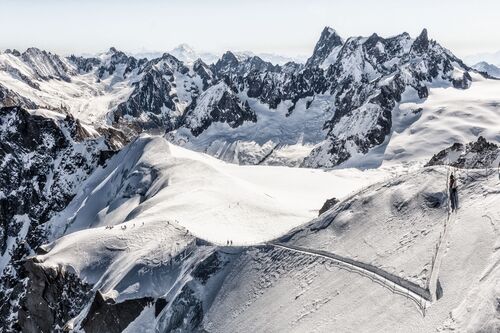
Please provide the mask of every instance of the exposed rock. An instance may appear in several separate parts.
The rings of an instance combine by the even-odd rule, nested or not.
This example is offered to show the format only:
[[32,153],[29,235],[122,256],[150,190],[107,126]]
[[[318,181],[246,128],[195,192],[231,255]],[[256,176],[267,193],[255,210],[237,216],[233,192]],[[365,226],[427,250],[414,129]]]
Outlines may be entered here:
[[241,125],[246,121],[257,122],[256,113],[250,109],[248,103],[242,103],[239,99],[224,82],[220,83],[210,88],[199,97],[191,106],[190,110],[186,113],[184,121],[195,137],[200,134],[214,122],[227,123],[230,127],[235,128]]
[[[329,27],[325,27],[321,34],[320,38],[316,45],[314,49],[313,54],[306,62],[306,66],[320,66],[331,54],[334,49],[342,46],[343,42],[342,38],[336,33],[336,31]],[[336,59],[330,59],[333,61]]]
[[[27,275],[22,266],[23,259],[36,250],[45,240],[45,229],[40,227],[56,213],[66,207],[75,194],[79,186],[98,165],[104,162],[104,158],[112,155],[108,152],[120,148],[117,143],[109,144],[107,137],[95,137],[84,128],[79,122],[70,116],[60,120],[34,115],[19,107],[0,108],[0,158],[3,164],[0,170],[0,253],[7,264],[0,267],[0,325],[6,332],[15,331],[17,304],[24,295],[24,285]],[[112,131],[103,130],[109,132],[108,138],[114,138]]]
[[471,142],[466,145],[460,143],[456,143],[434,155],[426,165],[427,166],[442,165],[449,165],[458,168],[496,168],[500,163],[500,147],[493,143],[487,142],[481,135],[476,142]]
[[82,282],[74,274],[44,267],[33,260],[27,260],[24,266],[28,276],[26,294],[21,300],[19,315],[19,325],[23,332],[29,333],[50,332],[54,332],[56,327],[62,328],[67,321],[78,314],[91,298],[92,293],[91,286]]
[[138,299],[126,300],[117,304],[113,299],[108,299],[104,298],[100,291],[97,291],[86,317],[82,322],[81,326],[86,333],[120,333],[140,314],[145,307],[153,303],[153,299],[148,297]]
[[330,198],[332,199],[327,199],[321,208],[318,213],[318,216],[322,215],[325,212],[329,210],[340,201],[336,198]]
[[67,59],[77,67],[79,73],[87,73],[89,72],[96,67],[101,64],[101,62],[98,58],[92,57],[88,58],[80,56],[71,55]]

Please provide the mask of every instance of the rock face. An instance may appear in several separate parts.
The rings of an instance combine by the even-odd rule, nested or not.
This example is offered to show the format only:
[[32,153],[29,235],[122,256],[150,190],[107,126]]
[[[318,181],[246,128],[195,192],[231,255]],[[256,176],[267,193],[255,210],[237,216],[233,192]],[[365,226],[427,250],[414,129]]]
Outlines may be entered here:
[[198,96],[203,87],[197,85],[197,82],[210,82],[209,73],[203,69],[204,65],[198,64],[197,70],[201,72],[204,77],[199,77],[197,73],[187,67],[181,62],[174,57],[168,54],[164,54],[161,58],[153,59],[147,63],[139,70],[140,80],[133,83],[134,89],[128,100],[119,105],[113,115],[115,122],[126,121],[130,121],[133,123],[139,123],[142,128],[156,128],[161,127],[168,131],[177,127],[178,120],[184,112],[187,106],[191,104],[194,98]]
[[461,143],[455,143],[450,147],[443,150],[433,156],[426,166],[443,165],[449,165],[458,168],[468,168],[472,169],[479,168],[497,168],[500,164],[500,147],[487,141],[481,136],[479,136],[476,142],[471,142],[465,145]]
[[19,300],[23,297],[22,286],[27,276],[21,264],[23,258],[37,249],[45,240],[44,231],[40,226],[49,220],[52,215],[66,207],[77,191],[79,186],[117,146],[120,139],[110,132],[108,139],[89,132],[76,120],[70,116],[55,119],[33,114],[19,107],[0,108],[0,159],[3,163],[0,172],[0,246],[1,265],[0,270],[1,279],[0,286],[0,324],[7,332],[16,319],[15,314]]
[[31,68],[34,73],[36,78],[40,80],[46,80],[55,79],[70,82],[71,80],[71,75],[74,75],[75,73],[64,58],[62,58],[57,55],[35,48],[28,48],[25,52],[20,55],[23,61]]
[[30,332],[34,333],[45,332],[53,332],[56,327],[62,328],[68,320],[77,315],[89,301],[92,294],[91,286],[80,281],[78,277],[73,274],[54,269],[48,269],[41,266],[33,260],[28,260],[24,265],[29,281],[29,287],[26,292],[20,303],[18,327],[24,332]]
[[139,299],[128,300],[118,303],[111,299],[105,299],[101,293],[97,291],[86,317],[83,321],[81,326],[86,333],[121,333],[142,311],[145,307],[153,303],[153,299],[147,297]]
[[257,122],[256,116],[254,111],[250,109],[248,103],[242,103],[232,90],[223,82],[220,83],[207,89],[190,107],[185,116],[185,125],[191,130],[192,134],[196,136],[200,134],[210,126],[212,122],[227,123],[232,129],[242,125],[244,121]]
[[327,59],[329,64],[335,62],[338,52],[344,43],[342,39],[336,32],[336,31],[329,27],[325,27],[321,34],[320,38],[316,45],[314,49],[313,54],[306,62],[306,66],[320,66],[324,64]]

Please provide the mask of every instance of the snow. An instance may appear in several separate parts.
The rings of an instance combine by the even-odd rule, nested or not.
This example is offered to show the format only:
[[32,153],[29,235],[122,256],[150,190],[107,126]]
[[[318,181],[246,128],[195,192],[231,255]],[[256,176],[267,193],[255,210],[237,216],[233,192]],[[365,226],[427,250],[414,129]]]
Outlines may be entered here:
[[[282,163],[289,166],[298,166],[310,152],[314,145],[322,141],[326,135],[326,131],[322,129],[324,122],[333,115],[332,104],[332,96],[317,95],[314,99],[302,99],[298,101],[295,110],[287,117],[289,102],[283,102],[279,104],[276,110],[271,109],[266,105],[255,99],[246,97],[244,92],[238,96],[243,102],[247,101],[251,109],[255,111],[258,121],[255,123],[247,122],[235,129],[224,123],[214,123],[197,137],[193,136],[187,128],[181,128],[172,134],[171,141],[192,150],[208,153],[225,161],[242,164],[257,164],[264,160],[263,164],[275,164]],[[266,157],[275,147],[276,149],[270,156]],[[311,102],[308,109],[306,105],[307,101]],[[226,86],[222,83],[214,87]],[[292,159],[286,159],[288,154]],[[207,96],[213,97],[213,93]],[[209,101],[208,97],[203,99]]]
[[[460,210],[448,216],[446,180],[450,171],[443,167],[423,168],[399,164],[363,171],[352,169],[325,170],[266,166],[242,166],[228,163],[172,144],[161,137],[143,135],[110,160],[105,168],[99,169],[84,183],[81,190],[66,209],[47,224],[54,241],[45,247],[49,254],[36,256],[42,265],[74,272],[108,297],[121,300],[151,296],[173,300],[187,282],[193,283],[190,270],[215,251],[227,252],[230,263],[208,285],[194,287],[204,306],[203,328],[210,332],[231,332],[244,330],[301,332],[310,330],[348,332],[356,330],[374,332],[399,331],[403,332],[456,331],[495,331],[499,324],[495,308],[500,289],[498,285],[498,248],[500,212],[496,204],[500,198],[498,173],[482,169],[473,174],[465,170],[454,170],[459,182]],[[315,255],[316,251],[324,251],[370,265],[426,290],[435,286],[431,281],[439,281],[443,295],[417,304],[402,292],[396,293],[386,285],[371,282],[369,275],[357,274],[327,257]],[[147,306],[130,326],[129,331],[161,326],[162,315],[153,320],[153,307]],[[330,211],[317,218],[317,210],[325,199],[333,196],[345,199]],[[279,247],[253,247],[275,241],[307,249],[301,252]],[[232,247],[216,247],[227,244],[228,239],[233,241]],[[212,244],[197,244],[197,237]]]
[[[33,101],[43,109],[59,109],[64,108],[68,110],[76,117],[85,122],[92,123],[105,123],[108,112],[122,102],[126,100],[132,91],[131,83],[139,79],[135,71],[128,76],[126,81],[118,75],[108,76],[98,81],[95,72],[78,75],[72,75],[70,82],[53,78],[45,80],[38,80],[37,72],[19,57],[4,53],[0,55],[0,67],[7,70],[0,70],[0,82],[6,87]],[[13,70],[8,69],[13,68],[19,71],[38,85],[39,89],[36,89],[18,77]],[[116,67],[116,74],[122,73],[125,69],[122,64]],[[101,55],[101,59],[105,60],[105,55]],[[72,68],[70,64],[66,63],[67,67]],[[50,73],[44,73],[44,75],[50,76]]]
[[161,137],[150,137],[144,136],[113,158],[105,169],[100,169],[84,183],[83,190],[51,224],[55,238],[63,234],[94,227],[117,225],[124,222],[176,221],[196,236],[214,243],[223,244],[230,239],[236,244],[253,244],[271,239],[296,226],[313,218],[325,200],[332,197],[342,197],[359,187],[392,174],[390,170],[375,171],[343,170],[328,172],[322,170],[289,168],[285,167],[241,166],[226,163],[209,156],[191,151],[171,144]]
[[36,257],[43,265],[76,273],[82,280],[92,284],[104,294],[119,300],[147,296],[160,297],[173,287],[179,288],[179,279],[183,279],[184,271],[211,253],[211,247],[195,246],[195,237],[217,244],[225,244],[230,239],[233,245],[252,245],[268,241],[313,218],[324,201],[332,196],[341,197],[362,186],[390,175],[391,171],[377,171],[341,170],[333,172],[282,167],[258,166],[240,166],[226,163],[209,156],[184,149],[171,144],[161,137],[142,136],[109,161],[106,168],[99,168],[82,186],[80,191],[66,209],[46,224],[53,242],[43,247],[49,253]]
[[489,141],[500,144],[500,99],[498,93],[500,89],[500,81],[486,79],[477,74],[471,74],[473,82],[469,88],[464,90],[446,86],[441,86],[437,81],[429,90],[429,97],[425,99],[419,99],[413,88],[407,88],[402,97],[402,102],[392,111],[393,125],[393,130],[382,145],[371,150],[367,155],[356,156],[339,167],[361,167],[382,165],[386,166],[410,162],[422,164],[430,159],[434,154],[456,142],[466,143],[476,140],[480,134]]
[[[457,171],[460,183],[461,208],[451,216],[449,229],[443,245],[444,257],[437,273],[443,292],[443,296],[428,305],[424,316],[412,301],[367,278],[340,267],[327,259],[278,248],[250,250],[240,256],[227,276],[225,282],[204,318],[203,327],[210,332],[235,332],[250,327],[255,331],[322,332],[334,330],[338,332],[450,332],[497,332],[500,324],[496,310],[500,293],[498,274],[498,248],[500,211],[495,203],[500,199],[498,174],[490,172],[478,178],[469,177],[466,172]],[[427,266],[425,260],[431,260],[439,233],[447,217],[446,205],[438,208],[422,208],[422,197],[426,192],[436,190],[445,191],[446,168],[427,168],[363,190],[354,199],[353,214],[334,219],[332,224],[323,229],[312,229],[328,221],[335,210],[313,222],[309,232],[298,232],[289,243],[297,243],[315,250],[339,251],[349,257],[374,263],[380,267],[410,278]],[[410,204],[400,212],[394,210],[405,191]]]

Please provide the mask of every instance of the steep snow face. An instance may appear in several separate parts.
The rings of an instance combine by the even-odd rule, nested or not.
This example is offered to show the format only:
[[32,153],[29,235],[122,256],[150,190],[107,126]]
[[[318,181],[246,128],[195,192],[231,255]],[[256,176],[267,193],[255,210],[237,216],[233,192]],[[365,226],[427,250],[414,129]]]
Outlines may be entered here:
[[466,143],[477,139],[480,135],[489,141],[500,142],[500,106],[497,92],[500,87],[500,81],[486,79],[479,75],[473,74],[473,83],[469,89],[459,90],[448,87],[436,86],[430,89],[429,97],[425,100],[417,99],[410,90],[404,95],[400,104],[393,112],[393,120],[396,124],[393,129],[390,139],[384,153],[384,159],[390,161],[419,160],[428,159],[436,151],[447,147],[456,142]]
[[466,172],[459,172],[461,206],[457,213],[453,213],[448,220],[446,232],[442,231],[447,220],[446,189],[446,168],[423,170],[370,187],[340,204],[308,226],[291,232],[285,244],[299,244],[311,251],[322,250],[337,252],[356,260],[369,262],[380,268],[393,271],[397,275],[425,285],[423,277],[431,273],[431,265],[441,233],[446,235],[441,243],[445,254],[440,265],[432,273],[438,275],[441,297],[428,305],[424,318],[415,303],[402,294],[398,294],[367,277],[347,269],[324,257],[318,257],[309,252],[296,252],[281,248],[251,249],[238,257],[203,320],[202,328],[210,332],[231,332],[243,330],[303,332],[313,328],[320,332],[335,330],[339,332],[385,332],[390,331],[405,332],[458,331],[463,332],[496,331],[499,326],[497,311],[499,293],[498,282],[498,230],[499,212],[494,202],[500,199],[496,188],[499,184],[498,173],[469,178]]

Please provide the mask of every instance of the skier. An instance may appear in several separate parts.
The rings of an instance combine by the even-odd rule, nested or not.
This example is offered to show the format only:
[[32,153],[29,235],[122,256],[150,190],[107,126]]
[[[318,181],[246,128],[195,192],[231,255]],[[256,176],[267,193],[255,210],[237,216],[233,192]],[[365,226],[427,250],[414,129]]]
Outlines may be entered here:
[[457,186],[457,182],[453,174],[450,175],[449,188],[449,194],[451,206],[451,210],[454,211],[458,208],[458,199]]

